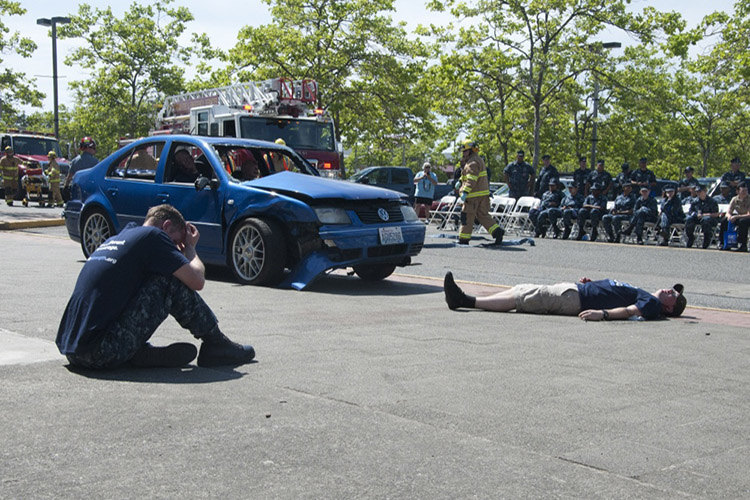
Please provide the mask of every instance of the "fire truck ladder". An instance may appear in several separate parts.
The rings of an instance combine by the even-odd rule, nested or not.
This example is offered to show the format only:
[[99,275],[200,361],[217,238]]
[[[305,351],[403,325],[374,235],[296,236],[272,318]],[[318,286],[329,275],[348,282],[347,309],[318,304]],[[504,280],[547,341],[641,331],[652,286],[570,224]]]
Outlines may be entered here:
[[291,80],[283,78],[278,78],[257,82],[240,83],[218,88],[206,89],[167,97],[158,115],[158,122],[175,122],[189,119],[190,109],[198,106],[221,105],[236,109],[244,109],[258,114],[273,113],[277,112],[281,101],[288,107],[303,111],[309,103],[314,103],[317,98],[317,83],[313,80]]

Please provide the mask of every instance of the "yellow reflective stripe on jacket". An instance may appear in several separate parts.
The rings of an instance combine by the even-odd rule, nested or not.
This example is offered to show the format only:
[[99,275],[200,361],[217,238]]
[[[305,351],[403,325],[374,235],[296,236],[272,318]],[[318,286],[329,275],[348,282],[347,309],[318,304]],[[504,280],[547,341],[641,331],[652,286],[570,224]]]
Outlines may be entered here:
[[490,193],[489,190],[484,190],[475,192],[471,192],[468,190],[463,191],[467,193],[467,199],[470,198],[474,198],[483,196],[487,196],[488,197]]

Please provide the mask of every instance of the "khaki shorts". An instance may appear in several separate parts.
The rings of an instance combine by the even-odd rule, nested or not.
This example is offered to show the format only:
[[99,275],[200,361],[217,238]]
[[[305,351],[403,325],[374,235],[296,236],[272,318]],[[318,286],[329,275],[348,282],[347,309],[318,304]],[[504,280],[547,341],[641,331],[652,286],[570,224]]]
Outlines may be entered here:
[[562,283],[553,285],[544,285],[522,284],[512,287],[516,305],[516,311],[525,313],[540,314],[575,315],[579,314],[581,306],[577,285],[572,283]]

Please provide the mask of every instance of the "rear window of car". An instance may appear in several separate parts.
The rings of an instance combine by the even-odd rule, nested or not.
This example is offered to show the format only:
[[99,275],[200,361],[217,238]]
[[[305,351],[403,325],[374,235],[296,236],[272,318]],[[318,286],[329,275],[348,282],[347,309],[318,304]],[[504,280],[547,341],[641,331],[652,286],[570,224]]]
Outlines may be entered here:
[[153,181],[155,178],[160,155],[163,148],[163,143],[152,143],[147,145],[137,147],[124,153],[113,165],[107,175],[111,177]]

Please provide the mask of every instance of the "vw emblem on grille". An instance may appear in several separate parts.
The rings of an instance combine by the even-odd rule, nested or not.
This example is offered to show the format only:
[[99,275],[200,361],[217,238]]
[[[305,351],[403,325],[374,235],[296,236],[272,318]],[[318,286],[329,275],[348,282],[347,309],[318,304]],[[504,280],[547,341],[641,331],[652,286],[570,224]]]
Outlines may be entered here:
[[382,208],[379,208],[377,212],[382,221],[388,221],[389,219],[389,215],[386,209]]

